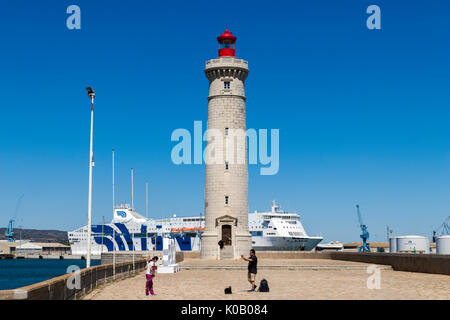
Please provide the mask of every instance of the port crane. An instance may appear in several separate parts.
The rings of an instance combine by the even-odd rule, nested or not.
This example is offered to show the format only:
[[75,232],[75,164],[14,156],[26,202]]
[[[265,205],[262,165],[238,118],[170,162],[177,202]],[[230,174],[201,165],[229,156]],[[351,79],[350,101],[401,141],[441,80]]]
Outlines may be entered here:
[[436,238],[439,236],[446,235],[450,235],[450,224],[449,226],[450,220],[450,216],[448,216],[444,222],[436,229],[438,230],[433,231],[433,242],[436,242]]
[[393,231],[388,225],[387,228],[387,241],[388,243],[392,235]]
[[14,224],[17,217],[18,212],[20,205],[21,199],[22,199],[24,195],[21,195],[18,200],[17,202],[15,211],[14,216],[13,218],[9,220],[8,226],[5,231],[5,236],[6,236],[8,241],[10,242],[14,242]]
[[361,247],[359,247],[358,251],[361,252],[370,252],[370,245],[368,242],[369,237],[369,233],[367,229],[367,225],[364,224],[362,218],[359,207],[359,205],[356,205],[357,213],[358,218],[360,227],[362,232],[360,236],[363,242]]

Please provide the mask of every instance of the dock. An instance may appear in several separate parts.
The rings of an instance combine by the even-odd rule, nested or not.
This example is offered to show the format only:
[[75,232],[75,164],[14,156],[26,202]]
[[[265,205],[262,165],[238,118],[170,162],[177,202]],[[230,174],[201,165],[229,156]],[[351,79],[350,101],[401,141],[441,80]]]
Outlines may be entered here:
[[[143,300],[255,300],[299,300],[322,299],[357,300],[450,299],[450,292],[445,284],[449,281],[448,275],[411,272],[395,271],[389,265],[376,265],[369,263],[323,259],[265,259],[259,258],[256,284],[259,285],[262,279],[267,279],[271,292],[246,292],[251,287],[247,280],[247,262],[240,260],[228,260],[218,261],[195,259],[187,259],[179,264],[182,271],[172,274],[157,274],[154,280],[154,289],[158,296],[145,296],[145,271],[140,272],[134,277],[125,279],[119,282],[113,282],[95,289],[82,298],[86,300],[126,300],[130,299]],[[368,286],[369,278],[374,276],[373,269],[379,270],[380,278],[379,289]],[[224,287],[232,286],[232,295],[224,295]]]

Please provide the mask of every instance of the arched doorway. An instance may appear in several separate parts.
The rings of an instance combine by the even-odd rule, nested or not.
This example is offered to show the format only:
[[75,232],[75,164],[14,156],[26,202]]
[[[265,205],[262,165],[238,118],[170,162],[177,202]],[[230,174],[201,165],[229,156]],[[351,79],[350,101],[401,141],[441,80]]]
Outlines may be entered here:
[[232,234],[231,230],[232,226],[230,225],[222,225],[222,239],[224,243],[224,245],[228,246],[232,245]]

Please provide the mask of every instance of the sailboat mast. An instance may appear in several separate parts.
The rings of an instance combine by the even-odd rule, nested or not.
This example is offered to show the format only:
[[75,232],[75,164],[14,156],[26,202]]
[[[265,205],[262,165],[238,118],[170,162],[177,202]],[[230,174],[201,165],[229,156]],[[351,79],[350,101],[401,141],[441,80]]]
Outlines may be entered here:
[[133,168],[131,168],[131,183],[132,199],[132,208],[134,211],[134,189],[133,174]]

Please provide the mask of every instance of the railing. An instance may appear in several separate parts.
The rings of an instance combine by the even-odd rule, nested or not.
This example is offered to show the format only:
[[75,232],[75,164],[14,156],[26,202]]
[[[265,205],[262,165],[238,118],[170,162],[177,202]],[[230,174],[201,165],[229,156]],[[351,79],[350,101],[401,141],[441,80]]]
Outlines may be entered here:
[[224,58],[212,59],[206,62],[206,68],[211,67],[215,67],[230,66],[230,62],[232,66],[239,66],[239,64],[241,68],[248,68],[248,61],[246,61],[242,59],[227,57],[228,58]]

